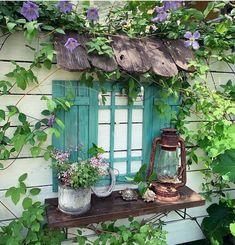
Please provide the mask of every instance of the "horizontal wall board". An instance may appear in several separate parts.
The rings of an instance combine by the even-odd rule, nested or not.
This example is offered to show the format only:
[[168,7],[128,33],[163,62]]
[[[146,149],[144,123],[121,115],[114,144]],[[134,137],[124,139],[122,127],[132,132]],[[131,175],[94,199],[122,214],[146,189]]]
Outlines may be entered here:
[[[25,36],[24,38],[23,32],[18,32],[16,33],[15,33],[8,38],[3,47],[1,50],[0,57],[1,60],[15,60],[28,61],[32,61],[34,57],[34,51],[27,47],[26,46],[27,42],[25,40]],[[31,46],[37,50],[38,50],[39,46],[39,41],[38,39],[34,39],[34,40],[30,46]],[[0,43],[3,43],[5,39],[6,38],[2,37],[0,39]]]
[[[52,81],[60,79],[61,80],[66,80],[69,87],[69,81],[79,80],[81,76],[81,73],[75,72],[70,72],[60,69],[55,65],[54,64],[50,70],[46,69],[42,69],[34,68],[33,71],[38,80],[38,84],[34,82],[34,83],[29,84],[26,89],[27,90],[22,90],[16,86],[15,86],[11,89],[11,93],[16,94],[23,94],[27,93],[32,94],[51,94],[52,92]],[[0,80],[4,80],[15,81],[8,78],[4,75],[12,71],[15,67],[12,63],[8,62],[0,62],[1,69],[0,72]],[[30,67],[30,63],[20,63],[19,65],[27,69]]]
[[[18,180],[19,176],[25,173],[28,173],[28,177],[26,181],[26,184],[31,186],[44,185],[52,184],[52,177],[51,162],[49,161],[45,161],[44,159],[40,158],[32,158],[30,159],[17,159],[8,169],[4,170],[0,170],[0,178],[1,180],[0,185],[0,189],[6,189],[12,186],[14,186],[18,184]],[[8,160],[6,161],[0,161],[2,162],[4,166],[8,166],[12,161],[13,160]]]
[[[223,91],[223,89],[219,86],[226,84],[230,79],[234,84],[235,78],[235,74],[233,73],[215,73],[211,72],[208,77],[208,82],[209,86],[212,90],[216,90]],[[235,72],[235,69],[234,70]]]
[[223,73],[225,72],[229,72],[233,73],[235,70],[235,64],[229,64],[229,65],[224,61],[220,61],[214,60],[212,59],[210,63],[210,71],[214,71]]

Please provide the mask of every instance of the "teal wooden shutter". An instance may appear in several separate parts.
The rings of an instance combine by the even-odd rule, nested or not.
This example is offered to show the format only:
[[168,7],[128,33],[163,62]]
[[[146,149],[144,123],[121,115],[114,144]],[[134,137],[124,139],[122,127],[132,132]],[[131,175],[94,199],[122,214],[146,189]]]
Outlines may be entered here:
[[[155,137],[160,136],[161,130],[162,128],[175,127],[171,122],[171,116],[173,113],[177,114],[179,105],[179,99],[174,96],[171,96],[167,98],[163,97],[162,89],[160,86],[153,85],[146,87],[145,92],[144,108],[143,127],[143,163],[149,164],[151,150],[152,142]],[[167,104],[166,109],[162,115],[157,109],[157,106],[159,102]]]
[[[74,89],[75,95],[74,104],[71,109],[67,112],[62,111],[58,112],[56,116],[60,118],[64,122],[65,126],[64,130],[60,129],[61,135],[58,139],[53,135],[52,142],[53,146],[57,149],[64,150],[72,149],[71,161],[76,161],[78,157],[82,157],[87,158],[88,156],[87,150],[92,146],[92,143],[97,143],[98,116],[98,100],[97,91],[77,81],[53,81],[52,92],[54,98],[65,97],[69,89]],[[55,193],[58,189],[57,173],[53,170],[53,190]],[[75,148],[80,144],[84,145],[83,146],[83,153],[78,153]]]

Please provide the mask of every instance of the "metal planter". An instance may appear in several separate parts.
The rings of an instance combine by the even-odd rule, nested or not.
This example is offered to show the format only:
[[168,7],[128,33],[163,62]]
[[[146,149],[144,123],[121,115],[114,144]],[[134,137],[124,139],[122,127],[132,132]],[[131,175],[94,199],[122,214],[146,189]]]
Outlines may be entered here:
[[90,209],[91,205],[91,188],[84,188],[74,189],[70,187],[63,185],[59,184],[58,189],[58,207],[61,212],[72,215],[78,215],[82,214],[86,212]]

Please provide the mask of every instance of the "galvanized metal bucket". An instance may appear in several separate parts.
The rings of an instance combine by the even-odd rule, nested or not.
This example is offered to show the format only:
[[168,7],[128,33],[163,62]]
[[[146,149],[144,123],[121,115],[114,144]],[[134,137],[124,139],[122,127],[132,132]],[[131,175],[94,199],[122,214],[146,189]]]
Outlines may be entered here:
[[91,188],[84,188],[74,189],[70,187],[63,185],[59,184],[58,189],[58,207],[61,212],[72,215],[77,215],[82,214],[86,212],[90,209],[91,205]]

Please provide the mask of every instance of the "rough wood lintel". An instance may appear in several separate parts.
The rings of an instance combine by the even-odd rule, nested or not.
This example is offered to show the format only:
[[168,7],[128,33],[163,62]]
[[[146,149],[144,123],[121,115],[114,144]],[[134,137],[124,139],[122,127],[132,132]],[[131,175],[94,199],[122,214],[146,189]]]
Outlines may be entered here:
[[146,203],[141,199],[134,201],[128,202],[123,200],[118,192],[118,191],[113,192],[112,195],[106,198],[99,198],[92,194],[92,206],[91,210],[84,214],[80,216],[73,216],[64,214],[59,211],[57,207],[58,203],[58,198],[47,199],[45,200],[46,208],[46,214],[49,228],[64,228],[75,227],[106,221],[138,216],[143,215],[157,213],[164,213],[170,211],[201,206],[205,204],[205,199],[195,192],[186,186],[179,189],[181,196],[179,201],[168,203],[162,203],[158,202]]

